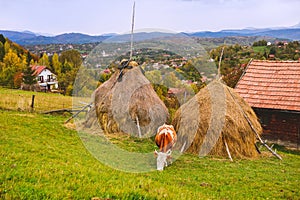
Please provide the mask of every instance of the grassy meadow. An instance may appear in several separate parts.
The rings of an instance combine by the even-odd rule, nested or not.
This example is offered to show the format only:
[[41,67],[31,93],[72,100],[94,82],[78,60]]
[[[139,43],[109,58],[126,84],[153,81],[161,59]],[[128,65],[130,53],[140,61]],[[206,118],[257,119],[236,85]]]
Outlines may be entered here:
[[37,112],[42,112],[59,109],[63,109],[72,108],[72,97],[68,96],[64,96],[60,94],[46,93],[41,92],[25,91],[21,90],[1,88],[0,86],[0,109],[14,110],[25,111],[32,111],[31,105],[32,101],[32,96],[35,95],[34,105],[34,109],[33,110]]
[[[277,151],[283,158],[282,162],[264,150],[261,158],[253,160],[235,160],[231,162],[227,159],[221,159],[209,157],[201,158],[186,153],[162,172],[156,171],[141,173],[131,173],[119,171],[99,162],[85,147],[76,130],[72,129],[63,123],[69,116],[39,114],[38,112],[23,112],[15,110],[0,109],[0,199],[140,199],[300,199],[300,153],[277,146]],[[116,145],[134,151],[149,151],[155,146],[150,139],[144,140],[127,137],[111,138]],[[68,98],[59,95],[49,94],[40,94],[52,98]],[[1,100],[3,93],[0,89]]]

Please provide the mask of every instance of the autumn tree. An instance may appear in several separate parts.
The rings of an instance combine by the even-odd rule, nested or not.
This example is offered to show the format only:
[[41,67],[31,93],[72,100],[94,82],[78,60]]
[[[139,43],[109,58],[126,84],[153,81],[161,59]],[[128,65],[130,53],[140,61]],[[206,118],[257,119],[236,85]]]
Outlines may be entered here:
[[22,83],[22,74],[23,76],[22,72],[16,72],[14,75],[13,80],[13,84],[14,88],[20,88]]
[[11,50],[13,49],[9,49],[8,52],[9,53],[6,53],[3,59],[3,64],[2,70],[0,74],[1,75],[0,78],[1,83],[8,86],[13,88],[14,86],[14,77],[17,72],[19,72],[23,71],[22,67],[23,67],[22,61],[21,60],[16,53]]
[[54,53],[54,54],[52,58],[52,69],[53,69],[55,74],[59,75],[61,73],[61,69],[62,65],[60,61],[59,62],[59,57],[57,53]]
[[40,59],[39,58],[38,64],[42,66],[46,66],[47,68],[51,69],[48,55],[45,53],[44,53]]
[[9,50],[11,50],[11,48],[9,42],[5,42],[4,45],[4,50],[6,54],[7,52],[8,54]]

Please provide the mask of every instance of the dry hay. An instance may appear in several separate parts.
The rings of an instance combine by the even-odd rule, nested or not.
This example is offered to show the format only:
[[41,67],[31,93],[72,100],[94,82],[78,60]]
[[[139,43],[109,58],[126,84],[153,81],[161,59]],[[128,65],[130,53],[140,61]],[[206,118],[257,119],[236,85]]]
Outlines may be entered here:
[[67,122],[69,123],[65,123],[64,126],[69,129],[72,130],[76,130],[76,124],[75,123]]
[[123,73],[122,81],[118,81],[120,71],[118,70],[113,74],[111,78],[96,89],[94,93],[94,106],[87,116],[85,124],[87,127],[94,126],[99,123],[102,130],[107,134],[122,132],[131,134],[137,136],[138,134],[137,119],[141,130],[141,134],[143,137],[155,134],[158,127],[159,126],[167,121],[169,117],[168,111],[166,107],[156,94],[151,84],[143,74],[138,66],[131,69],[124,68]]
[[244,115],[245,113],[258,134],[261,134],[262,128],[252,108],[236,93],[232,89],[218,81],[211,82],[207,87],[200,90],[192,99],[182,106],[176,113],[172,123],[173,124],[178,135],[178,141],[175,147],[179,150],[185,150],[188,146],[187,152],[199,155],[199,156],[212,155],[224,157],[228,157],[225,144],[226,141],[232,157],[237,158],[252,158],[258,155],[255,145],[256,139],[256,135],[249,125],[249,124]]

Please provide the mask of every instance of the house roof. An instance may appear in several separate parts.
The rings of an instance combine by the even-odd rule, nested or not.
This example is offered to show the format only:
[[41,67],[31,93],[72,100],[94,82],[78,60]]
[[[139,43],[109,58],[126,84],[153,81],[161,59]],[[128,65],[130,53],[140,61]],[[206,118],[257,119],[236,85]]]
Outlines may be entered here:
[[37,66],[32,66],[32,70],[34,70],[34,71],[33,75],[37,75],[36,76],[40,74],[45,68],[46,70],[46,66],[41,66],[35,65]]
[[235,91],[239,93],[248,103],[251,107],[262,108],[276,109],[283,110],[300,111],[300,61],[267,61],[255,60],[250,63],[245,72],[243,76],[239,81],[236,86]]
[[168,93],[169,94],[176,94],[174,95],[178,94],[186,92],[185,91],[185,89],[183,88],[169,88]]

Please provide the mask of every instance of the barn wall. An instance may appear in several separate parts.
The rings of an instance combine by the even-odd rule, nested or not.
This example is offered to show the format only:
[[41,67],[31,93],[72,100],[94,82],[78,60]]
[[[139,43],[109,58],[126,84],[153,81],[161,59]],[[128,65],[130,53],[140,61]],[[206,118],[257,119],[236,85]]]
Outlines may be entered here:
[[263,109],[253,108],[261,122],[263,129],[263,138],[268,139],[276,140],[280,140],[294,144],[298,147],[300,146],[300,112],[285,112],[278,110],[267,109]]

